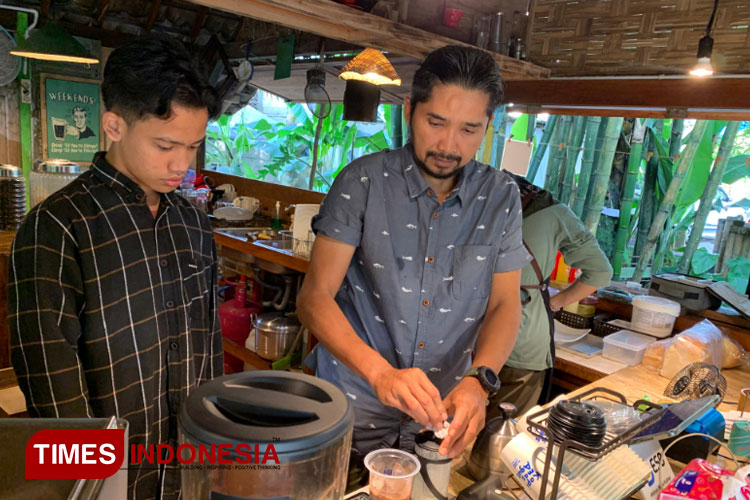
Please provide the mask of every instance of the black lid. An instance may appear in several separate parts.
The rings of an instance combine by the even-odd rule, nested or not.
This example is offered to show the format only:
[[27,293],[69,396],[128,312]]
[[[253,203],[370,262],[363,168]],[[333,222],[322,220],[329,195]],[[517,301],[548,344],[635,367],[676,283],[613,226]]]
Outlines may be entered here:
[[516,416],[517,411],[517,407],[513,404],[509,402],[501,402],[498,406],[504,420],[509,420]]
[[319,378],[297,373],[263,370],[226,375],[200,386],[191,393],[180,412],[180,429],[193,441],[206,444],[273,444],[280,462],[287,462],[313,455],[322,448],[345,436],[353,428],[354,416],[348,400],[340,390],[332,384]]

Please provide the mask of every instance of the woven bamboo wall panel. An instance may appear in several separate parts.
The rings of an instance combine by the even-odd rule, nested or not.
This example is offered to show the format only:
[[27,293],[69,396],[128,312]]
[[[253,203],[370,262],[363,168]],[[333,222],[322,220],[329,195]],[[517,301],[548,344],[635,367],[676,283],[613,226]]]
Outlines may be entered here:
[[[578,0],[535,0],[530,16],[528,43],[528,57],[533,62],[551,69],[553,76],[681,74],[695,64],[698,43],[703,34],[713,6],[713,0]],[[712,62],[716,73],[739,74],[750,73],[750,1],[722,0],[719,4],[712,32],[714,43]]]

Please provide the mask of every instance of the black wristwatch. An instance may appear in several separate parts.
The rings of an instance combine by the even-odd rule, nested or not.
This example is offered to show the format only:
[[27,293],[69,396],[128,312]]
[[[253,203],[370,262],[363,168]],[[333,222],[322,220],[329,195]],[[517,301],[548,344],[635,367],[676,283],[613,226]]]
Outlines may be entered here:
[[474,377],[478,379],[483,389],[488,392],[490,396],[496,393],[500,389],[501,385],[500,381],[496,373],[491,368],[484,366],[475,366],[472,367],[464,373],[463,377]]

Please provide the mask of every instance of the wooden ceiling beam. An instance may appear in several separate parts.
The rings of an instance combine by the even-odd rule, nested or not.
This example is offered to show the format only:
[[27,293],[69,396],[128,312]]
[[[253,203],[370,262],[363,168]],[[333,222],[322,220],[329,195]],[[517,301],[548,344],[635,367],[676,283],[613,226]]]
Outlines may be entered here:
[[[356,44],[421,59],[434,50],[448,44],[470,45],[407,25],[401,24],[330,1],[312,0],[234,0],[230,2],[223,0],[190,0],[194,3],[307,32]],[[517,60],[497,53],[491,52],[506,79],[546,78],[550,73],[549,69],[524,61]]]
[[210,9],[204,6],[199,9],[196,15],[196,17],[190,32],[189,35],[190,42],[194,42],[201,30],[204,24]]
[[49,18],[50,14],[50,8],[51,0],[42,0],[41,3],[40,7],[40,11],[41,17],[45,18]]
[[637,79],[625,79],[556,79],[513,81],[505,82],[505,101],[517,104],[555,108],[570,106],[604,107],[677,108],[712,110],[750,110],[750,78],[717,78],[697,79],[693,78]]
[[158,17],[159,11],[161,7],[161,0],[153,0],[145,28],[146,32],[150,32],[155,24]]
[[99,11],[97,17],[97,25],[101,27],[101,25],[109,7],[110,0],[98,0],[98,9]]
[[730,111],[722,110],[710,111],[698,109],[680,109],[685,112],[677,117],[662,109],[612,108],[563,108],[551,106],[528,106],[520,105],[512,108],[517,111],[532,114],[546,113],[556,115],[581,116],[598,116],[634,118],[654,118],[658,119],[673,118],[701,119],[712,120],[745,121],[750,120],[750,111]]

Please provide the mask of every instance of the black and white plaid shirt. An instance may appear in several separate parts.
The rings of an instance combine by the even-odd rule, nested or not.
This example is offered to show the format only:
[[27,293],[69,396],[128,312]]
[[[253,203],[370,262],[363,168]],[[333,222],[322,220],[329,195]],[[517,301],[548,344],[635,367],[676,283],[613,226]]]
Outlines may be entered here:
[[[13,245],[9,283],[9,315],[12,362],[31,415],[42,417],[122,417],[129,422],[130,444],[152,445],[177,442],[177,411],[193,388],[223,373],[223,354],[216,305],[216,253],[211,226],[206,216],[175,193],[162,194],[156,218],[149,210],[143,190],[105,160],[104,152],[97,154],[90,170],[34,208],[19,229]],[[129,466],[129,499],[179,498],[179,469],[168,469],[166,473],[151,465]]]

